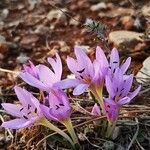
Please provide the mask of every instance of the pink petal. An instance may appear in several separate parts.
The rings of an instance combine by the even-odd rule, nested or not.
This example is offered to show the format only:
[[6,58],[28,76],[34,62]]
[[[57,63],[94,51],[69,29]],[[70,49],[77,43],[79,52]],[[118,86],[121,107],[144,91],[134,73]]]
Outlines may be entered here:
[[48,91],[48,88],[40,81],[39,80],[28,73],[23,73],[22,71],[19,75],[20,78],[24,80],[24,81],[30,85],[38,88],[44,91]]
[[56,53],[56,60],[52,58],[50,58],[49,56],[48,61],[52,67],[55,73],[55,76],[57,76],[57,79],[58,81],[61,80],[62,72],[62,63],[59,55]]
[[46,105],[42,105],[41,103],[40,107],[42,112],[45,117],[49,119],[54,121],[58,121],[58,119],[51,115],[50,112],[50,108],[45,106]]
[[29,120],[23,119],[15,119],[13,120],[8,121],[4,122],[3,122],[1,126],[5,128],[16,129],[24,128],[30,126],[33,122]]
[[127,97],[125,97],[121,99],[117,102],[120,106],[128,104],[131,100],[131,98]]
[[110,63],[111,69],[112,71],[118,67],[119,67],[119,57],[118,50],[115,48],[113,48],[111,52],[110,59]]
[[78,64],[76,60],[70,57],[67,57],[67,65],[70,71],[75,74],[78,70],[80,66]]
[[63,79],[65,80],[61,80],[61,81],[56,83],[55,85],[54,83],[54,86],[60,88],[61,89],[65,89],[73,87],[75,87],[82,82],[78,81],[80,80],[74,79]]
[[104,51],[98,46],[96,48],[96,61],[97,59],[100,63],[102,68],[103,67],[108,67],[109,66],[108,61],[105,54],[104,55]]
[[128,57],[126,61],[124,62],[120,68],[122,70],[123,74],[126,72],[129,67],[129,66],[131,63],[131,57]]
[[100,116],[101,114],[100,108],[97,104],[96,102],[92,109],[91,114],[95,116]]
[[106,76],[105,80],[106,88],[108,92],[111,97],[114,97],[115,95],[114,87],[109,76]]
[[79,95],[86,91],[88,89],[89,85],[87,84],[80,84],[77,86],[76,87],[73,91],[73,95]]
[[135,91],[130,93],[129,95],[130,99],[132,99],[138,94],[141,89],[141,84]]
[[23,107],[21,105],[17,105],[9,103],[3,103],[1,104],[4,109],[7,113],[13,115],[11,116],[21,117],[20,109]]
[[54,73],[46,66],[44,65],[38,65],[39,73],[39,77],[40,81],[46,85],[51,87],[53,85],[51,84],[57,82],[57,80]]
[[26,90],[17,86],[14,87],[15,91],[15,92],[18,98],[22,105],[27,105],[31,103],[30,97],[31,93],[30,93]]

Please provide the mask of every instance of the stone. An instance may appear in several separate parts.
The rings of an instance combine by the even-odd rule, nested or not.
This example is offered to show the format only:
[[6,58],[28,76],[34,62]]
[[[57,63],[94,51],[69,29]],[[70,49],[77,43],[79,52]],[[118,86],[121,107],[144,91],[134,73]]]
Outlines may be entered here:
[[93,5],[92,5],[90,9],[92,10],[90,11],[97,11],[102,10],[107,8],[107,6],[104,2],[100,2],[100,3]]
[[142,36],[145,36],[143,35],[145,34],[136,32],[123,30],[117,30],[119,31],[114,31],[109,34],[109,41],[113,43],[115,47],[116,46],[118,47],[122,45],[127,46],[134,47],[137,43],[142,42],[143,42]]
[[142,14],[147,17],[150,17],[150,5],[145,5],[142,9]]
[[20,53],[20,54],[16,59],[17,62],[21,64],[27,63],[27,61],[31,58],[29,57],[24,53]]
[[149,77],[149,81],[150,79],[150,66],[149,68],[150,64],[150,55],[148,58],[147,57],[145,61],[144,59],[143,66],[137,74],[136,77],[137,82],[142,83],[147,82]]
[[[53,19],[57,19],[57,20],[65,21],[66,22],[66,15],[63,13],[66,12],[66,9],[62,9],[62,11],[59,10],[52,10],[47,14],[47,18],[48,20],[52,21]],[[62,11],[64,11],[62,12]]]
[[60,49],[61,52],[70,52],[70,48],[65,41],[59,41],[58,44],[59,44],[61,48]]
[[134,19],[130,16],[125,16],[121,18],[122,25],[123,25],[125,30],[129,30],[133,28],[134,26]]

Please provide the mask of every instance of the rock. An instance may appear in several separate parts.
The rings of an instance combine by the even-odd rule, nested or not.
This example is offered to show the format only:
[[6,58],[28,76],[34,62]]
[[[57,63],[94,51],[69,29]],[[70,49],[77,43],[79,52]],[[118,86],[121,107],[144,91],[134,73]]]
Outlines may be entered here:
[[1,35],[0,36],[0,43],[5,43],[6,41],[5,37]]
[[134,10],[129,8],[123,8],[119,7],[118,9],[116,8],[111,9],[111,10],[106,13],[102,12],[99,13],[98,16],[103,17],[114,18],[115,17],[122,16],[120,17],[127,15],[125,16],[133,15],[134,14]]
[[7,9],[3,9],[0,15],[0,21],[4,20],[5,19],[6,19],[9,14],[9,10]]
[[[47,14],[47,18],[48,20],[52,21],[53,19],[57,19],[57,21],[60,21],[60,20],[64,22],[66,22],[66,15],[63,12],[66,12],[66,9],[62,9],[62,11],[59,10],[52,10]],[[63,12],[62,11],[63,11]]]
[[130,16],[125,16],[121,18],[122,25],[123,25],[125,30],[129,30],[133,28],[134,26],[134,19]]
[[97,11],[102,10],[107,8],[106,4],[104,2],[100,2],[100,3],[93,5],[92,5],[90,9],[92,10],[90,11]]
[[50,32],[50,28],[47,27],[43,25],[38,25],[34,32],[38,34],[44,35]]
[[75,26],[77,26],[81,23],[78,21],[80,18],[80,16],[79,15],[75,16],[75,17],[70,19],[69,24]]
[[117,31],[114,31],[109,34],[109,38],[110,42],[111,42],[115,45],[113,46],[117,46],[117,47],[122,45],[127,46],[134,47],[137,43],[142,42],[143,42],[143,39],[141,37],[145,34],[141,33],[135,32],[132,31],[121,30]]
[[58,42],[61,48],[60,49],[61,52],[70,52],[70,48],[65,41],[60,41]]
[[150,5],[145,5],[142,9],[142,14],[145,16],[150,17]]
[[31,58],[29,57],[24,53],[20,53],[20,54],[16,59],[17,62],[22,64],[27,63],[27,61]]
[[143,62],[143,66],[137,74],[136,77],[137,82],[142,83],[143,83],[148,81],[148,77],[150,81],[150,66],[149,68],[150,64],[150,56]]

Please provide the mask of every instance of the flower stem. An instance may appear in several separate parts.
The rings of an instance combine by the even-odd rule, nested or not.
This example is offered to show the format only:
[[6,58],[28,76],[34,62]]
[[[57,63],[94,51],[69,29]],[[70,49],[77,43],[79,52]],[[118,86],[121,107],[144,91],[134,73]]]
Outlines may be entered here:
[[75,147],[74,143],[70,137],[63,131],[51,123],[45,118],[43,118],[40,122],[39,124],[49,128],[50,129],[56,132],[62,136],[70,142],[74,150],[75,148]]
[[72,139],[75,144],[79,144],[78,139],[73,128],[73,126],[70,118],[63,121],[64,126],[67,128],[67,129],[72,138]]
[[98,102],[100,105],[102,110],[102,114],[105,115],[105,109],[103,97],[102,94],[103,96],[103,86],[98,86],[100,87],[93,87],[89,88],[91,89],[91,91],[95,97],[98,101]]
[[108,125],[106,135],[107,138],[111,138],[114,130],[116,126],[117,120],[113,122],[108,121]]

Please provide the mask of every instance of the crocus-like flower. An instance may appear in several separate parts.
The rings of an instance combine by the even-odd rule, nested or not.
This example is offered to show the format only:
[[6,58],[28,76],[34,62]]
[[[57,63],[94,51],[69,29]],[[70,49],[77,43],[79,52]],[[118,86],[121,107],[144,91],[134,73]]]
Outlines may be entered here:
[[138,87],[134,92],[130,92],[131,87],[132,85],[133,79],[133,75],[124,75],[122,69],[117,68],[114,73],[113,79],[111,76],[106,76],[106,87],[109,94],[109,98],[106,98],[105,101],[105,106],[106,114],[110,122],[111,121],[115,121],[118,117],[119,111],[121,106],[127,104],[137,95],[140,90],[141,86]]
[[[94,89],[100,86],[102,86],[106,72],[106,71],[108,67],[108,63],[105,55],[103,51],[98,47],[96,49],[96,58],[92,63],[90,59],[86,54],[85,51],[80,47],[75,47],[75,51],[76,59],[74,59],[70,57],[67,58],[67,64],[72,73],[75,75],[75,79],[67,79],[63,80],[56,85],[64,89],[66,88],[75,87],[74,91],[73,92],[74,95],[79,95],[86,91],[85,90],[89,88],[91,89],[95,88]],[[97,60],[100,59],[100,61]]]
[[48,101],[49,99],[49,103],[48,106],[42,105],[42,103],[40,107],[44,115],[49,119],[54,121],[58,121],[64,125],[67,129],[71,136],[74,143],[78,143],[78,139],[74,131],[71,121],[70,117],[71,113],[71,108],[68,98],[64,92],[62,90],[58,89],[52,89],[49,94]]
[[60,121],[60,122],[69,118],[70,118],[71,112],[71,108],[68,98],[65,93],[61,90],[57,89],[52,89],[49,94],[48,99],[47,106],[42,104],[40,105],[42,106],[40,106],[43,113],[48,119],[56,121]]
[[113,48],[110,55],[109,69],[109,73],[112,74],[114,73],[117,68],[120,68],[121,69],[123,74],[126,72],[131,62],[131,57],[128,57],[125,62],[121,65],[120,66],[119,54],[117,49],[115,48]]
[[27,127],[39,121],[43,116],[40,110],[39,104],[40,105],[38,100],[29,92],[24,89],[21,88],[17,86],[13,89],[15,89],[15,92],[20,102],[20,104],[3,103],[1,104],[2,106],[8,114],[12,114],[10,115],[14,116],[18,118],[9,121],[3,122],[1,126],[6,128],[17,129]]
[[92,109],[91,114],[95,116],[100,116],[101,114],[100,108],[97,104],[96,102]]
[[61,80],[62,70],[62,65],[61,60],[58,54],[56,54],[56,59],[50,58],[49,56],[48,61],[51,66],[53,70],[53,71],[46,66],[41,64],[40,64],[35,67],[31,61],[29,65],[24,65],[24,69],[19,75],[25,82],[32,86],[39,88],[40,90],[49,92],[50,90],[54,85],[56,83]]

